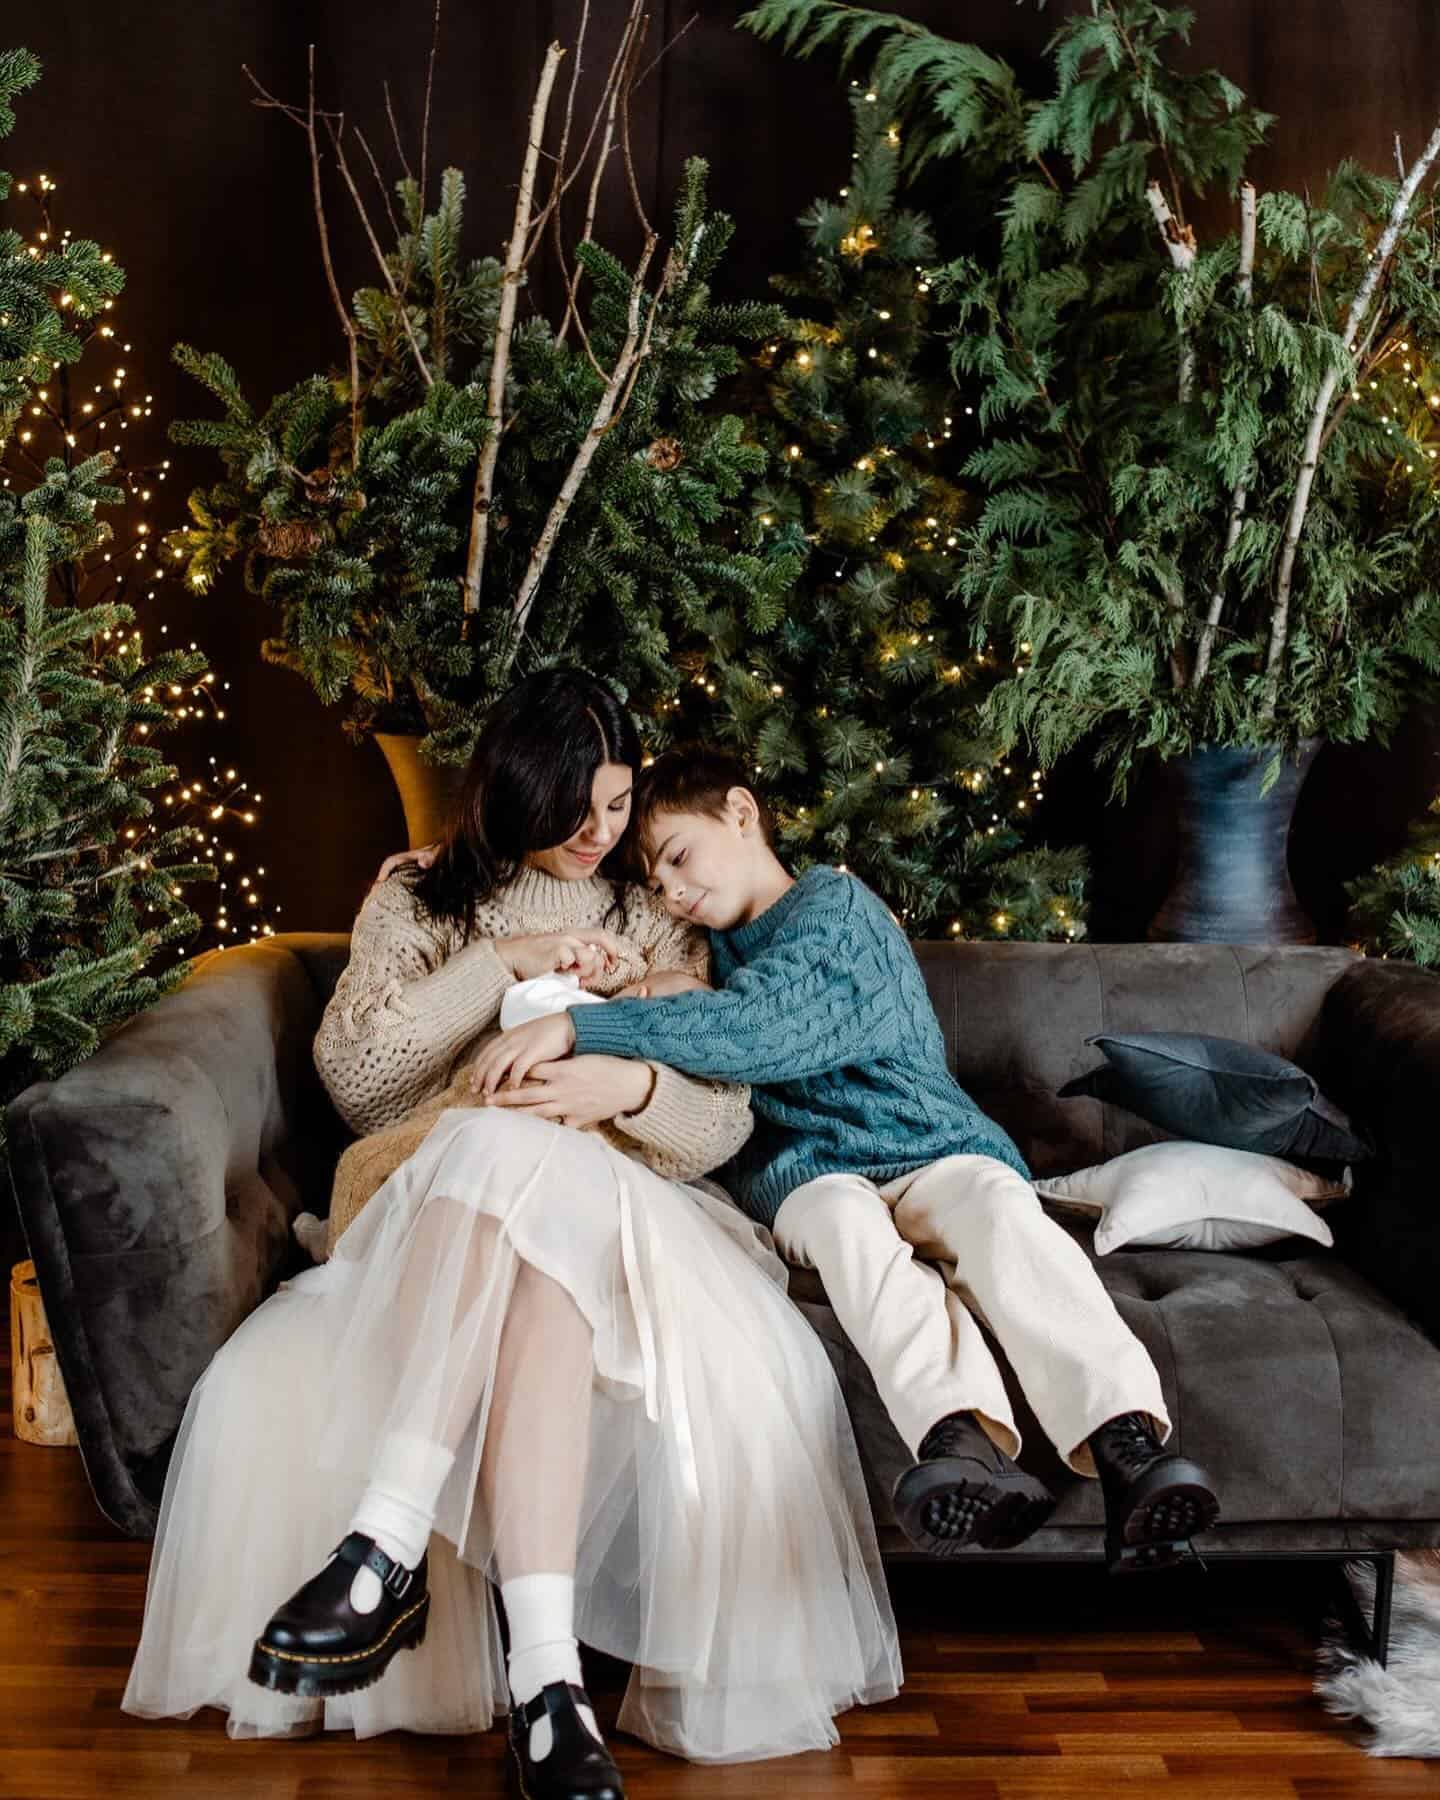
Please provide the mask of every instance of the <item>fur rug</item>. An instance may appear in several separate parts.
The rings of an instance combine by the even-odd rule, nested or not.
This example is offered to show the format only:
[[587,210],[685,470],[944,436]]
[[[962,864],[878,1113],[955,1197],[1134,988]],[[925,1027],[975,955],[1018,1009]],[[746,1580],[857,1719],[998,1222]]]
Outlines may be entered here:
[[[1315,1691],[1330,1712],[1368,1724],[1373,1734],[1366,1747],[1371,1756],[1440,1758],[1440,1551],[1428,1550],[1397,1555],[1388,1668],[1355,1651],[1338,1622],[1330,1623],[1319,1653]],[[1372,1564],[1349,1565],[1347,1573],[1366,1618],[1371,1616],[1374,1580]]]

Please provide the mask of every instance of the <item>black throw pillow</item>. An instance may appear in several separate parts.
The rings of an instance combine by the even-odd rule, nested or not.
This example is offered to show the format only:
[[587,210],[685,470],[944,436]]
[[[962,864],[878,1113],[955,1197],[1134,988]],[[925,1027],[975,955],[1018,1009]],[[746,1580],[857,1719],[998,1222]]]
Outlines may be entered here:
[[1167,1033],[1122,1034],[1100,1033],[1085,1039],[1104,1053],[1108,1063],[1073,1080],[1059,1090],[1059,1097],[1091,1096],[1120,1106],[1176,1137],[1304,1162],[1349,1163],[1373,1156],[1373,1146],[1341,1110],[1322,1097],[1313,1078],[1289,1060],[1247,1043],[1197,1034]]

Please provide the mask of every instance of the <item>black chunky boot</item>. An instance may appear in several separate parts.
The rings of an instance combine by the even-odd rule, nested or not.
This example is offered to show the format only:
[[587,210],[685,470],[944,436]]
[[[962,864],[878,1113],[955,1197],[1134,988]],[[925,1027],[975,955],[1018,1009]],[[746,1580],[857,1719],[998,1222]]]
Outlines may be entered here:
[[1212,1526],[1219,1516],[1219,1504],[1205,1471],[1188,1459],[1165,1450],[1144,1414],[1130,1413],[1110,1420],[1089,1437],[1105,1499],[1107,1556],[1112,1574],[1145,1571],[1173,1566],[1192,1557],[1189,1537]]
[[1015,1547],[1030,1535],[1049,1517],[1056,1499],[1041,1481],[1023,1471],[994,1443],[971,1414],[961,1412],[943,1417],[926,1435],[919,1448],[919,1460],[901,1475],[892,1494],[896,1517],[907,1536],[918,1547],[940,1556],[955,1554],[968,1545],[998,1549]]
[[[412,1571],[391,1560],[368,1536],[353,1532],[345,1538],[323,1570],[299,1589],[272,1617],[254,1646],[248,1678],[264,1688],[299,1696],[326,1697],[364,1689],[379,1679],[398,1650],[419,1647],[424,1641],[428,1618],[427,1557]],[[350,1590],[357,1570],[368,1566],[380,1579],[382,1591],[376,1609],[360,1614],[350,1604]]]
[[[510,1768],[516,1790],[523,1800],[625,1800],[621,1775],[609,1752],[584,1725],[576,1706],[591,1704],[584,1688],[561,1680],[548,1684],[523,1707],[513,1707],[509,1715]],[[529,1756],[531,1726],[548,1714],[553,1732],[549,1753],[537,1763]]]

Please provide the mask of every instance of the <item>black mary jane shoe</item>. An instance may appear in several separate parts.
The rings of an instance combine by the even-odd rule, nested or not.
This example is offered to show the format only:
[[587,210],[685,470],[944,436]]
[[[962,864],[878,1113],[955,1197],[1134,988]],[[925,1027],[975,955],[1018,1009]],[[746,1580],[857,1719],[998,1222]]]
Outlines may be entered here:
[[[510,1771],[520,1800],[625,1800],[620,1772],[605,1746],[585,1727],[576,1706],[592,1704],[583,1687],[558,1680],[545,1686],[529,1703],[512,1709],[509,1716]],[[530,1728],[548,1713],[552,1730],[552,1745],[547,1755],[536,1763],[529,1755]]]
[[[389,1558],[369,1537],[354,1531],[345,1538],[324,1568],[301,1588],[272,1616],[254,1647],[248,1678],[262,1687],[287,1694],[311,1697],[340,1695],[366,1688],[379,1679],[398,1650],[422,1645],[428,1621],[427,1557],[412,1571]],[[368,1566],[381,1580],[381,1597],[373,1612],[359,1613],[350,1604],[350,1589],[357,1571]]]
[[1107,1561],[1112,1574],[1147,1572],[1194,1560],[1191,1536],[1212,1527],[1219,1515],[1219,1502],[1203,1469],[1176,1453],[1166,1452],[1144,1414],[1130,1413],[1108,1421],[1088,1438],[1105,1498]]
[[946,1416],[930,1429],[919,1448],[919,1460],[901,1475],[893,1491],[894,1512],[902,1529],[914,1545],[938,1556],[955,1555],[970,1546],[991,1549],[1011,1548],[1025,1540],[1048,1518],[1057,1502],[1044,1484],[1018,1467],[989,1437],[971,1414],[958,1413]]

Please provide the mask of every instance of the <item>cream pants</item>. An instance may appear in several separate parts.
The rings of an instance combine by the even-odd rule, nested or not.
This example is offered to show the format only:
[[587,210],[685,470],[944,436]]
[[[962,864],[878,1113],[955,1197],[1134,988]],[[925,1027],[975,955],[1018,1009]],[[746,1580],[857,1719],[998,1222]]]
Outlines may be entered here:
[[1043,1430],[1072,1471],[1090,1477],[1097,1473],[1086,1439],[1104,1422],[1127,1411],[1149,1414],[1162,1440],[1171,1432],[1158,1375],[1146,1351],[1121,1318],[1084,1252],[1045,1212],[1031,1184],[996,1157],[957,1154],[881,1186],[859,1175],[826,1175],[805,1184],[785,1198],[774,1224],[775,1243],[791,1262],[817,1270],[838,1320],[870,1370],[891,1419],[913,1453],[932,1425],[949,1413],[973,1410],[995,1444],[1014,1457],[1022,1446],[999,1367],[976,1321],[982,1319],[1003,1349]]

